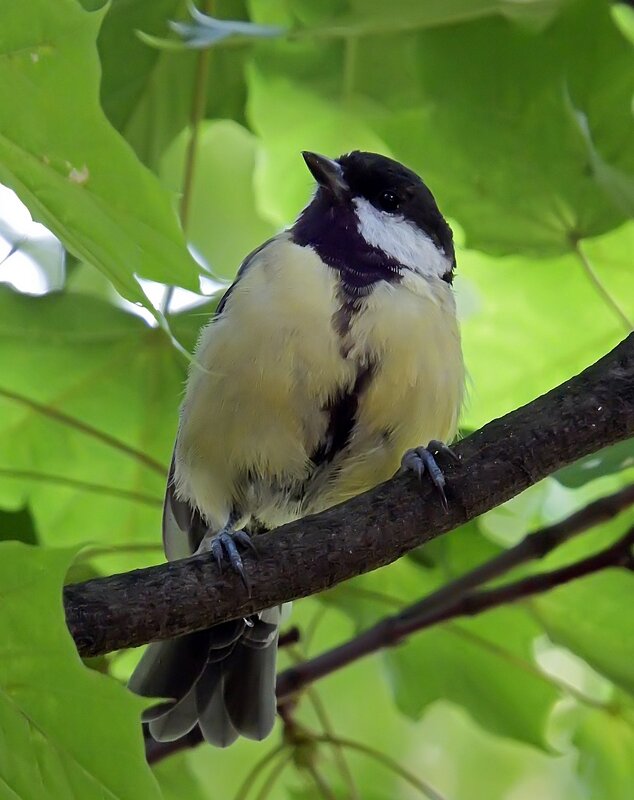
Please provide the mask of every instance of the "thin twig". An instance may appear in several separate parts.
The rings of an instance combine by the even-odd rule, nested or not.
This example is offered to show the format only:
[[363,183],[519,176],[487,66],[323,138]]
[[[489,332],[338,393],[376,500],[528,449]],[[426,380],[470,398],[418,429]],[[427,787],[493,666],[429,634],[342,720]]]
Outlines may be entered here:
[[307,655],[312,645],[318,628],[321,623],[328,612],[328,608],[320,604],[311,618],[307,626],[306,631],[303,637],[303,648]]
[[293,759],[293,751],[284,754],[272,768],[268,775],[265,779],[257,796],[256,800],[266,800],[280,778],[286,768]]
[[[333,744],[332,747],[334,759],[338,767],[342,777],[348,788],[349,792],[349,800],[359,800],[359,793],[357,788],[351,771],[344,754],[343,750],[340,745]],[[306,691],[306,695],[314,710],[316,716],[325,734],[334,736],[335,732],[324,705],[314,687],[307,687]],[[289,647],[289,655],[294,663],[300,663],[307,657],[306,646],[302,647],[303,655],[300,655],[297,648]]]
[[279,756],[284,754],[284,752],[287,748],[286,744],[282,743],[272,750],[264,754],[252,767],[245,777],[242,783],[236,793],[234,800],[246,800],[246,799],[258,776],[263,770]]
[[[347,761],[341,745],[333,742],[332,746],[333,756],[336,762],[342,777],[348,788],[349,793],[348,796],[349,800],[359,800],[360,796],[354,778]],[[322,701],[314,687],[307,687],[306,695],[312,705],[318,720],[325,734],[331,736],[335,737],[335,732]]]
[[631,532],[618,542],[600,553],[559,570],[534,576],[490,590],[469,595],[469,590],[501,575],[531,557],[541,557],[573,535],[614,516],[634,502],[634,485],[588,505],[561,522],[538,531],[522,540],[519,544],[453,581],[427,597],[395,614],[385,618],[358,636],[308,661],[289,668],[279,675],[277,683],[277,696],[281,698],[365,656],[398,643],[406,636],[446,620],[478,613],[529,595],[545,591],[608,566],[616,566],[624,559],[631,542],[628,538]]
[[359,44],[358,40],[355,36],[345,37],[343,44],[343,62],[342,85],[342,99],[345,105],[349,106],[354,92],[356,67],[357,67]]
[[312,741],[319,742],[336,743],[345,748],[351,749],[362,753],[375,760],[399,776],[419,791],[430,800],[444,800],[443,796],[427,783],[403,767],[396,761],[380,751],[362,743],[342,737],[325,735],[312,737]]
[[293,626],[286,630],[279,635],[278,644],[279,649],[292,646],[298,643],[301,637],[301,632],[298,626]]
[[634,503],[634,485],[630,485],[611,495],[602,498],[588,505],[561,521],[543,528],[525,537],[521,542],[460,577],[448,583],[401,614],[402,618],[411,617],[418,618],[422,615],[430,615],[470,589],[480,586],[508,573],[512,569],[531,560],[540,559],[572,537],[616,516]]
[[[283,707],[285,700],[320,679],[366,656],[398,643],[407,636],[434,626],[439,623],[465,616],[472,616],[524,598],[548,591],[572,581],[611,567],[623,567],[634,570],[634,557],[631,550],[634,545],[634,525],[625,535],[612,545],[586,558],[559,569],[530,576],[514,582],[490,589],[456,596],[442,608],[432,604],[429,611],[414,617],[410,612],[413,607],[422,607],[419,603],[404,609],[401,613],[389,616],[353,639],[314,658],[291,667],[278,675],[277,688],[279,707]],[[203,740],[199,733],[182,742],[182,748],[195,746]],[[161,745],[150,743],[152,751],[160,750]],[[571,687],[559,686],[562,690],[571,691]],[[169,754],[174,751],[170,749],[165,754]],[[603,710],[610,710],[603,705]]]
[[[579,702],[612,714],[612,705],[594,699],[584,694],[568,683],[543,672],[535,664],[512,653],[498,644],[482,637],[456,623],[446,625],[445,631],[455,636],[468,639],[472,643],[490,653],[511,663],[516,667],[552,686],[558,690],[570,694]],[[340,588],[391,608],[404,609],[405,605],[404,601],[384,592],[372,591],[350,584],[345,584]]]
[[516,602],[533,595],[546,592],[570,582],[607,568],[620,567],[632,569],[634,564],[630,550],[634,544],[634,526],[625,535],[612,545],[590,556],[558,569],[529,576],[520,580],[494,588],[467,594],[435,612],[419,618],[411,617],[400,627],[405,635],[420,629],[419,624],[426,628],[446,620],[464,616],[473,616],[508,603]]
[[333,791],[319,771],[311,759],[307,759],[305,763],[302,765],[305,770],[311,777],[318,791],[325,800],[337,800],[336,796]]
[[179,739],[168,742],[157,742],[150,735],[146,725],[144,725],[143,730],[146,760],[149,765],[157,763],[163,759],[184,749],[189,749],[198,745],[202,740],[202,736],[199,728],[195,728],[187,734]]

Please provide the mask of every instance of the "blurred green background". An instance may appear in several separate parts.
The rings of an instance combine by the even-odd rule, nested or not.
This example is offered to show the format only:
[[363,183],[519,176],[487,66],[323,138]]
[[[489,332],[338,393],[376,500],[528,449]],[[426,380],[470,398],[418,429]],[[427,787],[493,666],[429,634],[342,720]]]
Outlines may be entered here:
[[[119,653],[83,667],[65,631],[59,590],[68,567],[70,581],[159,562],[161,502],[187,364],[186,354],[245,254],[294,219],[310,196],[312,181],[299,154],[304,148],[335,156],[352,149],[371,149],[402,160],[423,176],[452,224],[458,246],[456,292],[470,379],[463,426],[468,431],[536,397],[595,361],[631,331],[634,318],[634,10],[631,4],[592,0],[220,0],[199,4],[212,18],[199,18],[177,0],[25,0],[0,7],[0,319],[0,637],[0,798],[105,798],[187,800],[335,798],[374,800],[428,796],[459,800],[630,800],[634,785],[634,575],[613,570],[472,620],[447,623],[321,681],[297,703],[296,720],[325,740],[299,749],[284,743],[280,725],[265,743],[240,742],[225,752],[203,747],[166,759],[152,773],[144,764],[138,716],[142,703],[120,688],[140,653]],[[291,623],[303,633],[299,646],[282,652],[281,664],[322,651],[521,539],[522,535],[634,480],[634,446],[631,441],[579,463],[402,561],[295,605]],[[634,519],[630,512],[571,543],[546,560],[551,567],[590,553],[618,537]]]

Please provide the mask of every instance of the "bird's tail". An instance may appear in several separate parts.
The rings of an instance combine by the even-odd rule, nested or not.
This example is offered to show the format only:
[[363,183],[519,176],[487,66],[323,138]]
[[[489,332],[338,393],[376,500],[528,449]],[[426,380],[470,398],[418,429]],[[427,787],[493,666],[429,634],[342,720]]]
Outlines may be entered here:
[[275,686],[277,641],[282,608],[274,607],[248,618],[222,623],[207,630],[189,634],[173,640],[150,644],[130,680],[128,687],[138,695],[167,699],[144,712],[144,721],[148,722],[151,735],[158,741],[172,741],[186,734],[198,724],[206,741],[220,747],[226,747],[241,735],[258,741],[269,734],[274,724],[276,709]]

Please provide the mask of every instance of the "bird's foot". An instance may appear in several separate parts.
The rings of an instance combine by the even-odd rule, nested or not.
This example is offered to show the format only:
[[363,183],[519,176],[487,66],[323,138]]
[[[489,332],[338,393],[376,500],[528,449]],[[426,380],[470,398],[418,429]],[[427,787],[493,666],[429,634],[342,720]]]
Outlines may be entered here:
[[223,572],[224,560],[228,560],[231,567],[240,577],[249,595],[251,588],[238,546],[249,550],[257,556],[257,549],[249,534],[243,530],[234,530],[229,527],[226,527],[213,535],[209,531],[203,538],[195,554],[211,552],[215,558],[219,571]]
[[447,510],[448,506],[445,491],[446,480],[442,470],[437,463],[436,456],[441,455],[450,457],[454,462],[459,462],[458,456],[445,444],[437,440],[431,440],[426,447],[417,447],[406,451],[401,462],[401,472],[413,472],[422,481],[424,474],[427,472],[433,485],[439,493],[443,507]]

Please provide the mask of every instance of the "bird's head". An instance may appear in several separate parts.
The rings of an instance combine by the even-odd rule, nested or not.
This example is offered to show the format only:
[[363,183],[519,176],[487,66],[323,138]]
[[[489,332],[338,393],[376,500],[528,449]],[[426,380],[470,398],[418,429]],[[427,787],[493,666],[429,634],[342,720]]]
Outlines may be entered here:
[[327,264],[348,273],[360,273],[360,282],[396,279],[408,270],[429,278],[440,278],[450,283],[455,265],[454,250],[451,229],[439,210],[433,195],[418,175],[397,161],[375,153],[354,151],[335,159],[311,152],[304,152],[303,157],[318,186],[316,193],[292,229],[295,240],[300,244],[312,246]]

